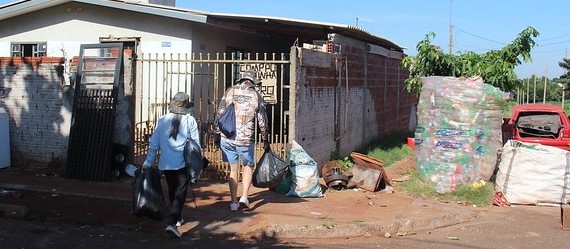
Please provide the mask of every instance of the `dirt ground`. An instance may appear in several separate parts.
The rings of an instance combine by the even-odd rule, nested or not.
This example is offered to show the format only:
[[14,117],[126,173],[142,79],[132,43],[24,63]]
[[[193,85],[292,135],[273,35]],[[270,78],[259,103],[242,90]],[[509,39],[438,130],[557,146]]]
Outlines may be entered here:
[[[81,225],[91,225],[98,226],[110,224],[117,226],[127,226],[132,227],[132,224],[140,224],[136,229],[148,229],[158,223],[144,219],[145,224],[141,223],[141,220],[134,216],[124,214],[130,214],[132,209],[131,202],[116,200],[104,200],[93,198],[63,195],[48,193],[22,191],[4,190],[0,189],[0,204],[17,205],[24,206],[28,208],[27,220],[50,221],[57,221]],[[405,179],[411,168],[415,167],[415,159],[413,156],[405,160],[400,161],[390,166],[385,168],[387,176],[397,184],[398,179]],[[56,170],[47,169],[36,173],[44,177],[61,177]],[[126,182],[131,179],[125,179]]]
[[[132,246],[131,242],[135,240],[145,244],[141,248],[149,248],[153,245],[169,247],[162,240],[150,241],[145,237],[156,237],[156,231],[161,231],[163,224],[159,221],[138,218],[131,214],[132,209],[130,201],[90,198],[86,197],[63,195],[55,193],[0,189],[0,205],[10,205],[28,208],[26,217],[13,219],[6,214],[0,214],[0,218],[5,217],[3,224],[12,224],[8,230],[0,229],[0,241],[10,246],[1,248],[23,248],[25,237],[39,233],[51,238],[47,243],[35,242],[46,246],[51,243],[61,245],[62,241],[71,245],[85,245],[80,248],[94,248],[103,236],[116,245],[123,244]],[[407,173],[416,164],[409,159],[397,163],[385,169],[387,174],[391,178],[398,178]],[[225,248],[232,243],[239,243],[235,245],[259,245],[258,243],[270,243],[272,248],[279,248],[280,243],[275,241],[269,242],[265,240],[252,242],[253,241],[237,241],[230,238],[219,240],[224,246],[212,248]],[[48,168],[40,171],[36,170],[32,173],[41,178],[64,177],[57,170]],[[93,240],[95,235],[99,236],[99,240]],[[280,248],[292,248],[289,246],[283,246]],[[29,174],[31,169],[24,169]],[[72,239],[67,240],[72,236],[77,236]],[[201,243],[194,240],[192,243]],[[124,179],[128,181],[133,179]],[[194,244],[198,248],[198,244]]]
[[412,170],[416,165],[416,160],[414,156],[411,156],[403,160],[401,160],[385,168],[386,173],[391,180],[395,180],[397,181],[400,179],[404,180],[410,174],[410,170]]

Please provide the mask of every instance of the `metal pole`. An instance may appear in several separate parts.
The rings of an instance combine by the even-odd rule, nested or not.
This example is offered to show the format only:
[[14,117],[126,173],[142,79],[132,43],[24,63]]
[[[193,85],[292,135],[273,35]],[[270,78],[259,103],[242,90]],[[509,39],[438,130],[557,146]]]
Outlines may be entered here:
[[[533,99],[533,103],[537,102],[536,101],[536,77],[534,77],[534,90]],[[530,82],[530,79],[529,80]]]
[[526,94],[527,92],[526,97],[526,104],[530,103],[529,102],[529,97],[530,93],[529,89],[530,85],[530,80],[527,81],[527,85]]
[[547,82],[547,78],[545,77],[544,81],[544,85],[543,98],[543,104],[545,104],[546,100],[546,90],[547,84],[546,86]]
[[453,38],[451,37],[453,36],[452,31],[451,16],[452,12],[451,3],[452,5],[452,0],[450,0],[449,3],[449,54],[452,54],[452,46],[453,48],[452,42]]
[[562,107],[564,110],[564,106],[565,94],[565,86],[562,86]]

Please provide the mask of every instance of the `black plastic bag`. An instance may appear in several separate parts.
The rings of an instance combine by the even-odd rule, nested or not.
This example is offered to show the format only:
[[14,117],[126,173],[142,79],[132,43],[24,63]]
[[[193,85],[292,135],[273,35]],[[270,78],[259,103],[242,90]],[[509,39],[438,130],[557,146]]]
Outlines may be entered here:
[[236,119],[234,105],[232,102],[231,104],[227,106],[223,113],[220,116],[217,124],[219,129],[227,138],[231,138],[235,135],[236,131]]
[[278,186],[281,182],[289,169],[289,165],[285,161],[280,158],[270,149],[265,151],[257,165],[253,174],[252,184],[256,187],[261,188],[274,188]]
[[183,153],[186,167],[188,171],[190,181],[193,185],[197,180],[199,178],[202,171],[207,164],[202,155],[202,148],[194,140],[189,138],[186,142]]
[[161,183],[160,174],[158,170],[154,168],[147,168],[142,170],[137,176],[133,184],[133,214],[138,217],[147,217],[158,220],[162,220],[162,210],[164,206],[164,200]]

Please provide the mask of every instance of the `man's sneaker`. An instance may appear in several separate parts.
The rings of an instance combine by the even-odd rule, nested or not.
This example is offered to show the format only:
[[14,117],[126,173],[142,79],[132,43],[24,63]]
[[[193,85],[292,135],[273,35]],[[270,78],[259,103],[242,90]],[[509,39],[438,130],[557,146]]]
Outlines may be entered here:
[[248,200],[245,196],[241,196],[239,202],[240,206],[244,209],[248,209],[250,208],[250,204]]
[[239,209],[240,205],[241,204],[235,203],[230,203],[230,210],[233,211],[237,211]]
[[182,226],[184,222],[184,219],[180,219],[176,224],[175,226],[178,227]]
[[180,238],[181,236],[181,235],[176,227],[172,225],[168,225],[165,230],[166,231],[170,234],[175,238]]

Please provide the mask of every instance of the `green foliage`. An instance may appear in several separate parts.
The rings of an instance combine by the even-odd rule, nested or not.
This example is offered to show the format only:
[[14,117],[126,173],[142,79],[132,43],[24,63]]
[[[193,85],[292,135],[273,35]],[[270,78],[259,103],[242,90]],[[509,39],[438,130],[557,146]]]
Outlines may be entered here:
[[565,70],[565,74],[559,77],[558,82],[564,84],[566,87],[567,89],[570,84],[570,59],[568,58],[563,58],[563,62],[559,62],[559,66]]
[[502,117],[505,118],[510,118],[512,115],[512,108],[518,103],[514,100],[509,100],[505,102],[505,103],[502,107]]
[[410,75],[406,82],[406,86],[408,91],[419,95],[422,85],[420,77],[435,76],[444,76],[465,77],[480,76],[487,83],[497,87],[504,91],[512,90],[517,79],[514,69],[516,66],[521,64],[521,57],[524,62],[531,61],[531,49],[536,45],[533,38],[539,35],[538,31],[531,27],[526,27],[512,43],[499,50],[492,50],[484,54],[477,54],[470,51],[456,55],[444,53],[440,47],[432,44],[431,41],[436,35],[432,32],[428,33],[424,39],[419,42],[416,47],[418,52],[416,56],[408,56],[403,59],[402,64],[410,71]]
[[393,149],[388,150],[378,149],[380,148],[372,149],[368,154],[368,156],[381,160],[384,164],[385,167],[388,167],[394,163],[409,157],[409,156],[413,155],[413,150],[410,148],[405,144],[401,145],[402,146],[391,148]]
[[[513,99],[518,99],[520,104],[533,103],[542,103],[545,96],[546,98],[545,102],[552,103],[557,103],[561,102],[562,98],[563,90],[562,86],[567,86],[559,79],[549,79],[543,76],[538,78],[536,75],[532,75],[530,78],[522,79],[518,85],[518,87],[515,93],[515,98]],[[567,95],[567,93],[570,88],[566,88],[563,94]],[[546,86],[546,96],[544,91]]]
[[371,157],[381,160],[384,164],[385,167],[388,167],[394,163],[409,157],[415,153],[407,145],[405,141],[407,137],[414,137],[414,133],[393,133],[380,139],[374,142],[366,149],[364,153]]
[[421,198],[430,198],[439,200],[445,202],[456,202],[464,204],[480,206],[482,207],[491,205],[492,198],[494,193],[494,183],[486,183],[483,187],[475,188],[469,185],[460,185],[454,192],[442,194],[437,193],[431,185],[421,180],[419,176],[419,172],[415,168],[409,173],[413,176],[409,180],[396,185],[396,188],[405,192],[410,195]]
[[348,156],[342,157],[338,151],[336,150],[334,151],[332,151],[330,157],[330,161],[337,161],[341,166],[343,172],[346,172],[352,167],[353,163],[351,159]]
[[[413,150],[407,146],[405,142],[407,137],[413,137],[414,133],[393,133],[391,134],[371,143],[367,148],[363,149],[361,153],[380,160],[384,163],[384,167],[388,167],[394,163],[409,157],[414,154]],[[330,157],[330,161],[335,161],[341,165],[343,172],[347,172],[352,166],[353,162],[349,156],[343,156],[336,150],[331,152]]]

